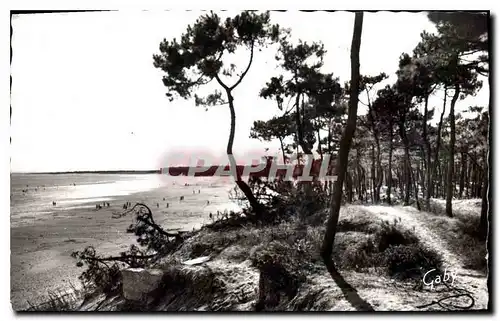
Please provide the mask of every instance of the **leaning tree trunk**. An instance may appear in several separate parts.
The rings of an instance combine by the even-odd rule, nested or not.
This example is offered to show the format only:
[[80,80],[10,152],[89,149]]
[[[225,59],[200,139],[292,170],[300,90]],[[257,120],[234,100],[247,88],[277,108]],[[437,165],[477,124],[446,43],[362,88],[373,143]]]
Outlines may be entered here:
[[227,94],[229,105],[231,118],[231,122],[230,133],[226,151],[229,159],[231,168],[234,170],[236,176],[235,181],[236,185],[238,186],[245,196],[253,209],[257,218],[262,218],[264,212],[264,208],[258,201],[254,195],[251,189],[246,182],[242,180],[241,175],[237,169],[237,164],[235,159],[233,155],[233,149],[232,151],[234,140],[236,119],[234,105],[234,99],[230,91],[231,90],[227,90]]
[[455,86],[455,92],[451,102],[450,111],[450,143],[449,154],[447,179],[446,200],[446,212],[447,216],[452,217],[452,199],[454,192],[455,188],[453,180],[454,162],[454,153],[456,137],[455,134],[455,117],[454,108],[459,96],[460,91],[460,87],[457,83]]
[[336,173],[338,176],[334,186],[334,191],[331,198],[330,213],[321,252],[322,257],[326,266],[332,274],[335,270],[335,265],[331,258],[333,247],[339,216],[340,206],[342,194],[342,188],[345,177],[348,161],[349,152],[356,126],[358,103],[358,99],[360,76],[359,72],[360,66],[359,55],[361,42],[361,38],[363,19],[363,12],[355,12],[354,28],[351,49],[351,88],[350,92],[348,117],[346,126],[340,142],[340,147],[336,167]]
[[[437,175],[437,171],[439,162],[439,154],[441,139],[441,133],[444,115],[445,114],[447,95],[447,89],[445,86],[444,96],[443,109],[441,113],[440,118],[438,125],[436,143],[436,148],[434,161],[431,168],[432,168],[431,173],[431,185],[430,191],[432,191],[433,195],[437,196],[439,192],[439,184],[436,185],[436,192],[434,192],[434,188],[435,180]],[[427,195],[428,198],[432,197],[432,195]]]

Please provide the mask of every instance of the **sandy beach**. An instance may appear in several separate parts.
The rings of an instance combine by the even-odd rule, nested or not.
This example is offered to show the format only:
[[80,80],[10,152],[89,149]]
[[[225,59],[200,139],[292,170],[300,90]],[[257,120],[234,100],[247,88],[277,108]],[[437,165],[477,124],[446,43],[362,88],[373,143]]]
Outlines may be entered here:
[[[84,268],[77,268],[70,254],[75,250],[80,250],[89,245],[95,246],[98,252],[105,254],[116,254],[128,248],[135,240],[133,235],[124,232],[134,217],[128,215],[118,219],[111,218],[113,213],[123,211],[123,204],[127,201],[132,203],[139,202],[145,203],[152,209],[156,221],[168,230],[189,230],[196,228],[209,221],[209,212],[237,209],[237,205],[229,200],[228,193],[233,186],[227,182],[214,183],[190,178],[189,186],[185,186],[182,180],[168,182],[159,187],[126,195],[95,195],[89,200],[73,201],[61,199],[52,211],[41,211],[30,214],[16,215],[11,214],[11,301],[14,311],[26,308],[31,304],[36,304],[45,300],[48,291],[70,290],[70,284],[80,287],[78,277]],[[110,206],[97,210],[95,204],[109,201]],[[179,197],[184,195],[184,200],[180,202]],[[16,206],[14,201],[12,207]]]

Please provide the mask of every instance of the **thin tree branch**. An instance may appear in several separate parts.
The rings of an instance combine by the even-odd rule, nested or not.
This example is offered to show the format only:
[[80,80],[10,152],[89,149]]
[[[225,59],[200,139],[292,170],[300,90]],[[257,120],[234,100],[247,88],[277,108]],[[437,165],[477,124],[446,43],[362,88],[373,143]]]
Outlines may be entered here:
[[230,92],[231,90],[220,78],[218,74],[217,75],[216,73],[215,78],[220,85],[227,91],[225,92]]
[[242,74],[238,80],[234,85],[229,88],[229,90],[232,90],[239,85],[249,70],[253,60],[254,48],[254,42],[252,39],[251,48],[251,52],[249,62],[245,70]]

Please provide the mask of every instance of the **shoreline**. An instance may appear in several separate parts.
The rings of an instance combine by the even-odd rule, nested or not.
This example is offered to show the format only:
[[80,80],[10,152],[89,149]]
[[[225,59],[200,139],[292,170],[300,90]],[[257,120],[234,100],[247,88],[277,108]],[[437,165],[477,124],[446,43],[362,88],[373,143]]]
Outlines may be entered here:
[[[132,219],[131,215],[116,219],[112,218],[112,213],[123,211],[123,205],[127,200],[132,203],[141,202],[148,204],[154,212],[158,224],[171,231],[199,229],[208,219],[207,211],[227,203],[229,186],[212,187],[198,186],[204,192],[200,194],[192,194],[191,190],[194,186],[180,186],[178,183],[175,189],[164,186],[150,190],[121,196],[114,196],[110,207],[97,210],[89,205],[93,203],[78,204],[86,207],[70,205],[72,208],[54,211],[50,214],[35,219],[34,224],[17,226],[11,224],[11,301],[14,311],[28,308],[28,300],[32,304],[36,304],[47,296],[48,291],[69,288],[71,284],[79,286],[78,277],[83,270],[75,266],[76,262],[70,255],[72,251],[81,250],[88,245],[94,245],[99,252],[105,254],[113,254],[128,249],[129,245],[136,243],[134,235],[125,232]],[[185,194],[185,201],[181,203],[177,201],[180,194]],[[205,206],[207,198],[211,200],[212,207]],[[170,206],[167,210],[166,205],[169,200]],[[156,203],[161,204],[160,208],[155,207]]]

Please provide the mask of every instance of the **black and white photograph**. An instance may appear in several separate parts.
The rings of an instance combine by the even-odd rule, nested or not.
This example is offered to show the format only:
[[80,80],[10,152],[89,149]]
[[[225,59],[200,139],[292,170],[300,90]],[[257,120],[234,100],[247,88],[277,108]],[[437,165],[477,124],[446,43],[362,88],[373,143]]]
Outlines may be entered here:
[[135,10],[10,11],[10,255],[10,305],[14,312],[248,312],[259,313],[282,312],[491,312],[491,158],[492,129],[490,80],[491,11],[200,10],[142,10],[138,6]]

